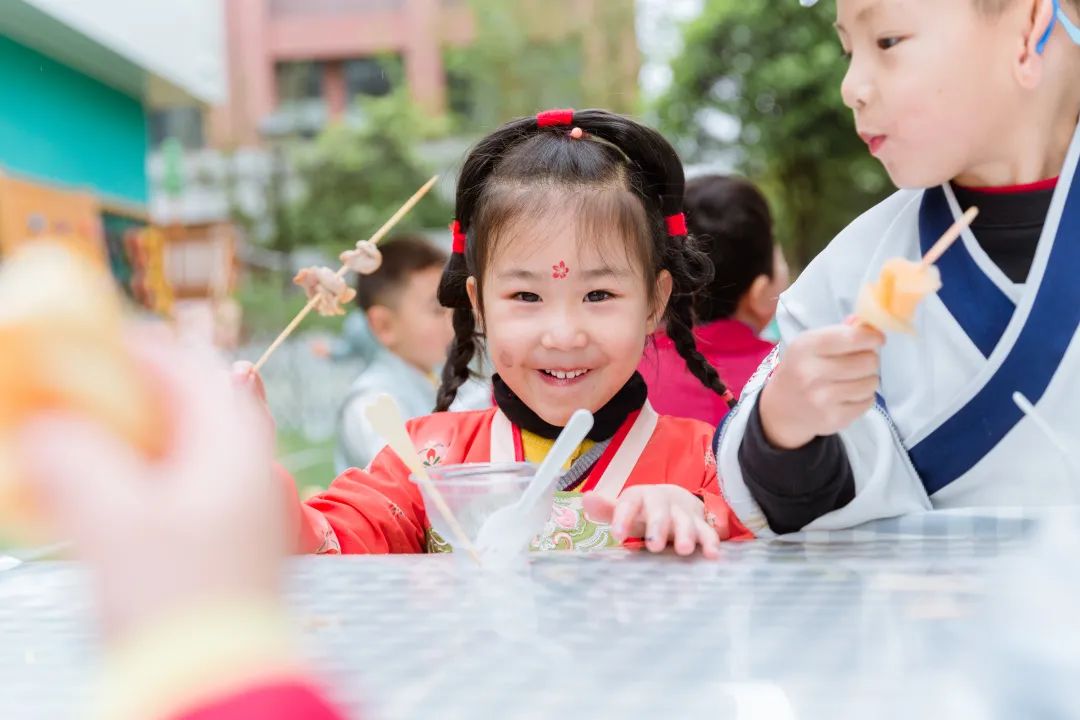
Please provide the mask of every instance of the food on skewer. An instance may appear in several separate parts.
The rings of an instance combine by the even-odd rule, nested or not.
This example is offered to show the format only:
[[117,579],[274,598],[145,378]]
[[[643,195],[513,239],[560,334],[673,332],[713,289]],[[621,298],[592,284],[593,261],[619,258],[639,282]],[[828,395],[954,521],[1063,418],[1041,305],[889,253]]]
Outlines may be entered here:
[[978,215],[978,209],[972,206],[958,219],[925,254],[919,263],[899,258],[891,259],[884,264],[876,282],[867,285],[861,291],[856,304],[855,318],[884,332],[899,332],[915,334],[914,316],[918,306],[925,297],[938,291],[942,286],[941,276],[935,265],[971,224]]
[[355,249],[343,251],[339,257],[343,265],[351,271],[361,275],[370,275],[378,270],[382,262],[382,256],[377,246],[369,240],[361,240],[356,243]]
[[[344,313],[335,299],[339,293],[334,290],[336,283],[328,281],[328,292],[332,293],[333,297],[327,298],[322,297],[323,293],[316,294],[316,288],[319,284],[317,279],[308,293],[309,301],[277,337],[252,367],[252,372],[258,372],[310,312],[318,304],[323,307],[318,311],[324,315],[340,315]],[[367,243],[373,246],[377,245],[396,225],[431,189],[438,180],[437,174],[431,178],[408,199],[371,237]],[[365,274],[362,268],[370,267],[371,263],[366,260],[362,263],[359,257],[367,257],[371,253],[365,248],[361,248],[362,241],[357,243],[358,256],[352,256],[360,273]],[[343,254],[343,267],[335,274],[340,280],[348,268]],[[299,280],[304,270],[293,280],[299,284]],[[340,293],[343,298],[346,293]]]
[[300,270],[294,278],[293,282],[304,290],[310,303],[314,301],[314,310],[323,316],[338,316],[346,313],[341,306],[355,298],[357,292],[349,286],[343,278],[328,267],[308,267]]
[[899,332],[911,334],[915,332],[913,321],[917,307],[923,299],[941,288],[940,274],[936,267],[897,258],[885,263],[876,282],[865,286],[860,294],[856,307],[856,316],[864,322],[884,332]]

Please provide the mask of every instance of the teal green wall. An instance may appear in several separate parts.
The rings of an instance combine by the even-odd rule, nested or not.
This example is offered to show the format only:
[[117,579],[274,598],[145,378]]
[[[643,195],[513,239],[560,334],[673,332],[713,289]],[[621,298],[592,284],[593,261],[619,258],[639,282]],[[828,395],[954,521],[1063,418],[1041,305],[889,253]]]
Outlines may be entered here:
[[62,185],[90,188],[103,197],[144,205],[149,198],[145,163],[148,147],[146,114],[140,100],[116,90],[5,37],[0,37],[0,168],[22,176]]

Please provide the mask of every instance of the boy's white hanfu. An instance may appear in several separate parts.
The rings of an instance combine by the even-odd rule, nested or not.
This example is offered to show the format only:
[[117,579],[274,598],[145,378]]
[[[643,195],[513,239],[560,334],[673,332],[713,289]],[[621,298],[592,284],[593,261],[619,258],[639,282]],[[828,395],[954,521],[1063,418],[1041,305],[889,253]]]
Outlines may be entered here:
[[[1080,457],[1080,344],[1075,340],[1080,319],[1080,130],[1072,142],[1043,230],[1027,284],[1015,284],[995,265],[969,231],[939,260],[943,289],[925,301],[915,317],[915,336],[890,335],[881,353],[881,385],[877,405],[840,435],[854,474],[856,493],[852,502],[813,521],[807,530],[844,529],[872,520],[935,508],[995,505],[1024,506],[1078,501],[1080,479],[1035,423],[1026,418],[1011,398],[1016,391],[1028,398]],[[761,537],[773,535],[744,481],[737,456],[750,411],[787,343],[804,330],[842,323],[852,314],[860,288],[875,279],[884,263],[895,256],[917,261],[962,212],[949,185],[923,190],[901,190],[856,220],[823,251],[781,298],[777,311],[782,343],[745,387],[741,402],[718,432],[716,449],[723,492],[740,521]]]

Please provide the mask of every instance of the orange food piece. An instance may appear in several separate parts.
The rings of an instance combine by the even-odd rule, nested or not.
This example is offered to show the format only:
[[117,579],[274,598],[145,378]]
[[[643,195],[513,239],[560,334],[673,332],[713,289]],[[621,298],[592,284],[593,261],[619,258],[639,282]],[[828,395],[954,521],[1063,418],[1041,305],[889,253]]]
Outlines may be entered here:
[[882,331],[901,332],[913,334],[915,330],[913,323],[916,310],[923,299],[941,288],[940,274],[935,266],[925,266],[921,263],[895,258],[885,263],[876,282],[868,285],[861,291],[856,307],[856,316],[864,322]]
[[168,431],[162,400],[153,390],[151,382],[124,346],[122,302],[111,278],[100,268],[92,266],[63,247],[38,240],[32,245],[25,246],[0,269],[0,402],[0,534],[24,540],[42,526],[32,493],[23,476],[15,450],[18,430],[36,415],[48,412],[64,412],[92,418],[151,458],[162,456],[167,449]]

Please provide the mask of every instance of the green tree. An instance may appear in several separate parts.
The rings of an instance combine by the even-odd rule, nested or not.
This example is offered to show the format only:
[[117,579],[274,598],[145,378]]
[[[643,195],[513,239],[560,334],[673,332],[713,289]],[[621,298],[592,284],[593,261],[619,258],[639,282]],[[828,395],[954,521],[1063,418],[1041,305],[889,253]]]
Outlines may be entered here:
[[[738,169],[759,184],[771,200],[777,221],[778,236],[797,265],[804,267],[833,236],[860,213],[885,196],[891,188],[886,175],[856,135],[850,111],[843,106],[839,89],[847,67],[832,25],[834,18],[831,2],[804,9],[794,0],[770,3],[767,12],[761,3],[738,0],[706,0],[703,13],[684,28],[684,49],[673,65],[673,84],[658,106],[662,127],[680,139],[687,157],[697,159],[722,150],[734,152]],[[732,116],[738,126],[732,137],[718,139],[706,131],[703,121],[712,112]]]
[[[430,177],[431,171],[417,158],[416,147],[421,141],[439,134],[443,129],[440,123],[422,117],[412,105],[403,91],[385,97],[364,100],[361,105],[362,121],[356,124],[337,123],[324,130],[313,143],[297,146],[294,150],[298,178],[303,189],[301,198],[291,206],[287,224],[295,245],[319,246],[335,255],[358,240],[368,237],[388,218]],[[397,227],[403,230],[444,226],[452,214],[449,207],[431,193]]]
[[599,106],[622,112],[637,111],[636,78],[639,60],[634,33],[634,4],[632,0],[597,0],[585,4],[577,0],[468,0],[475,22],[475,37],[469,46],[446,51],[446,66],[452,80],[451,103],[459,110],[468,105],[467,117],[461,118],[468,129],[491,129],[513,117],[529,115],[545,108]]

